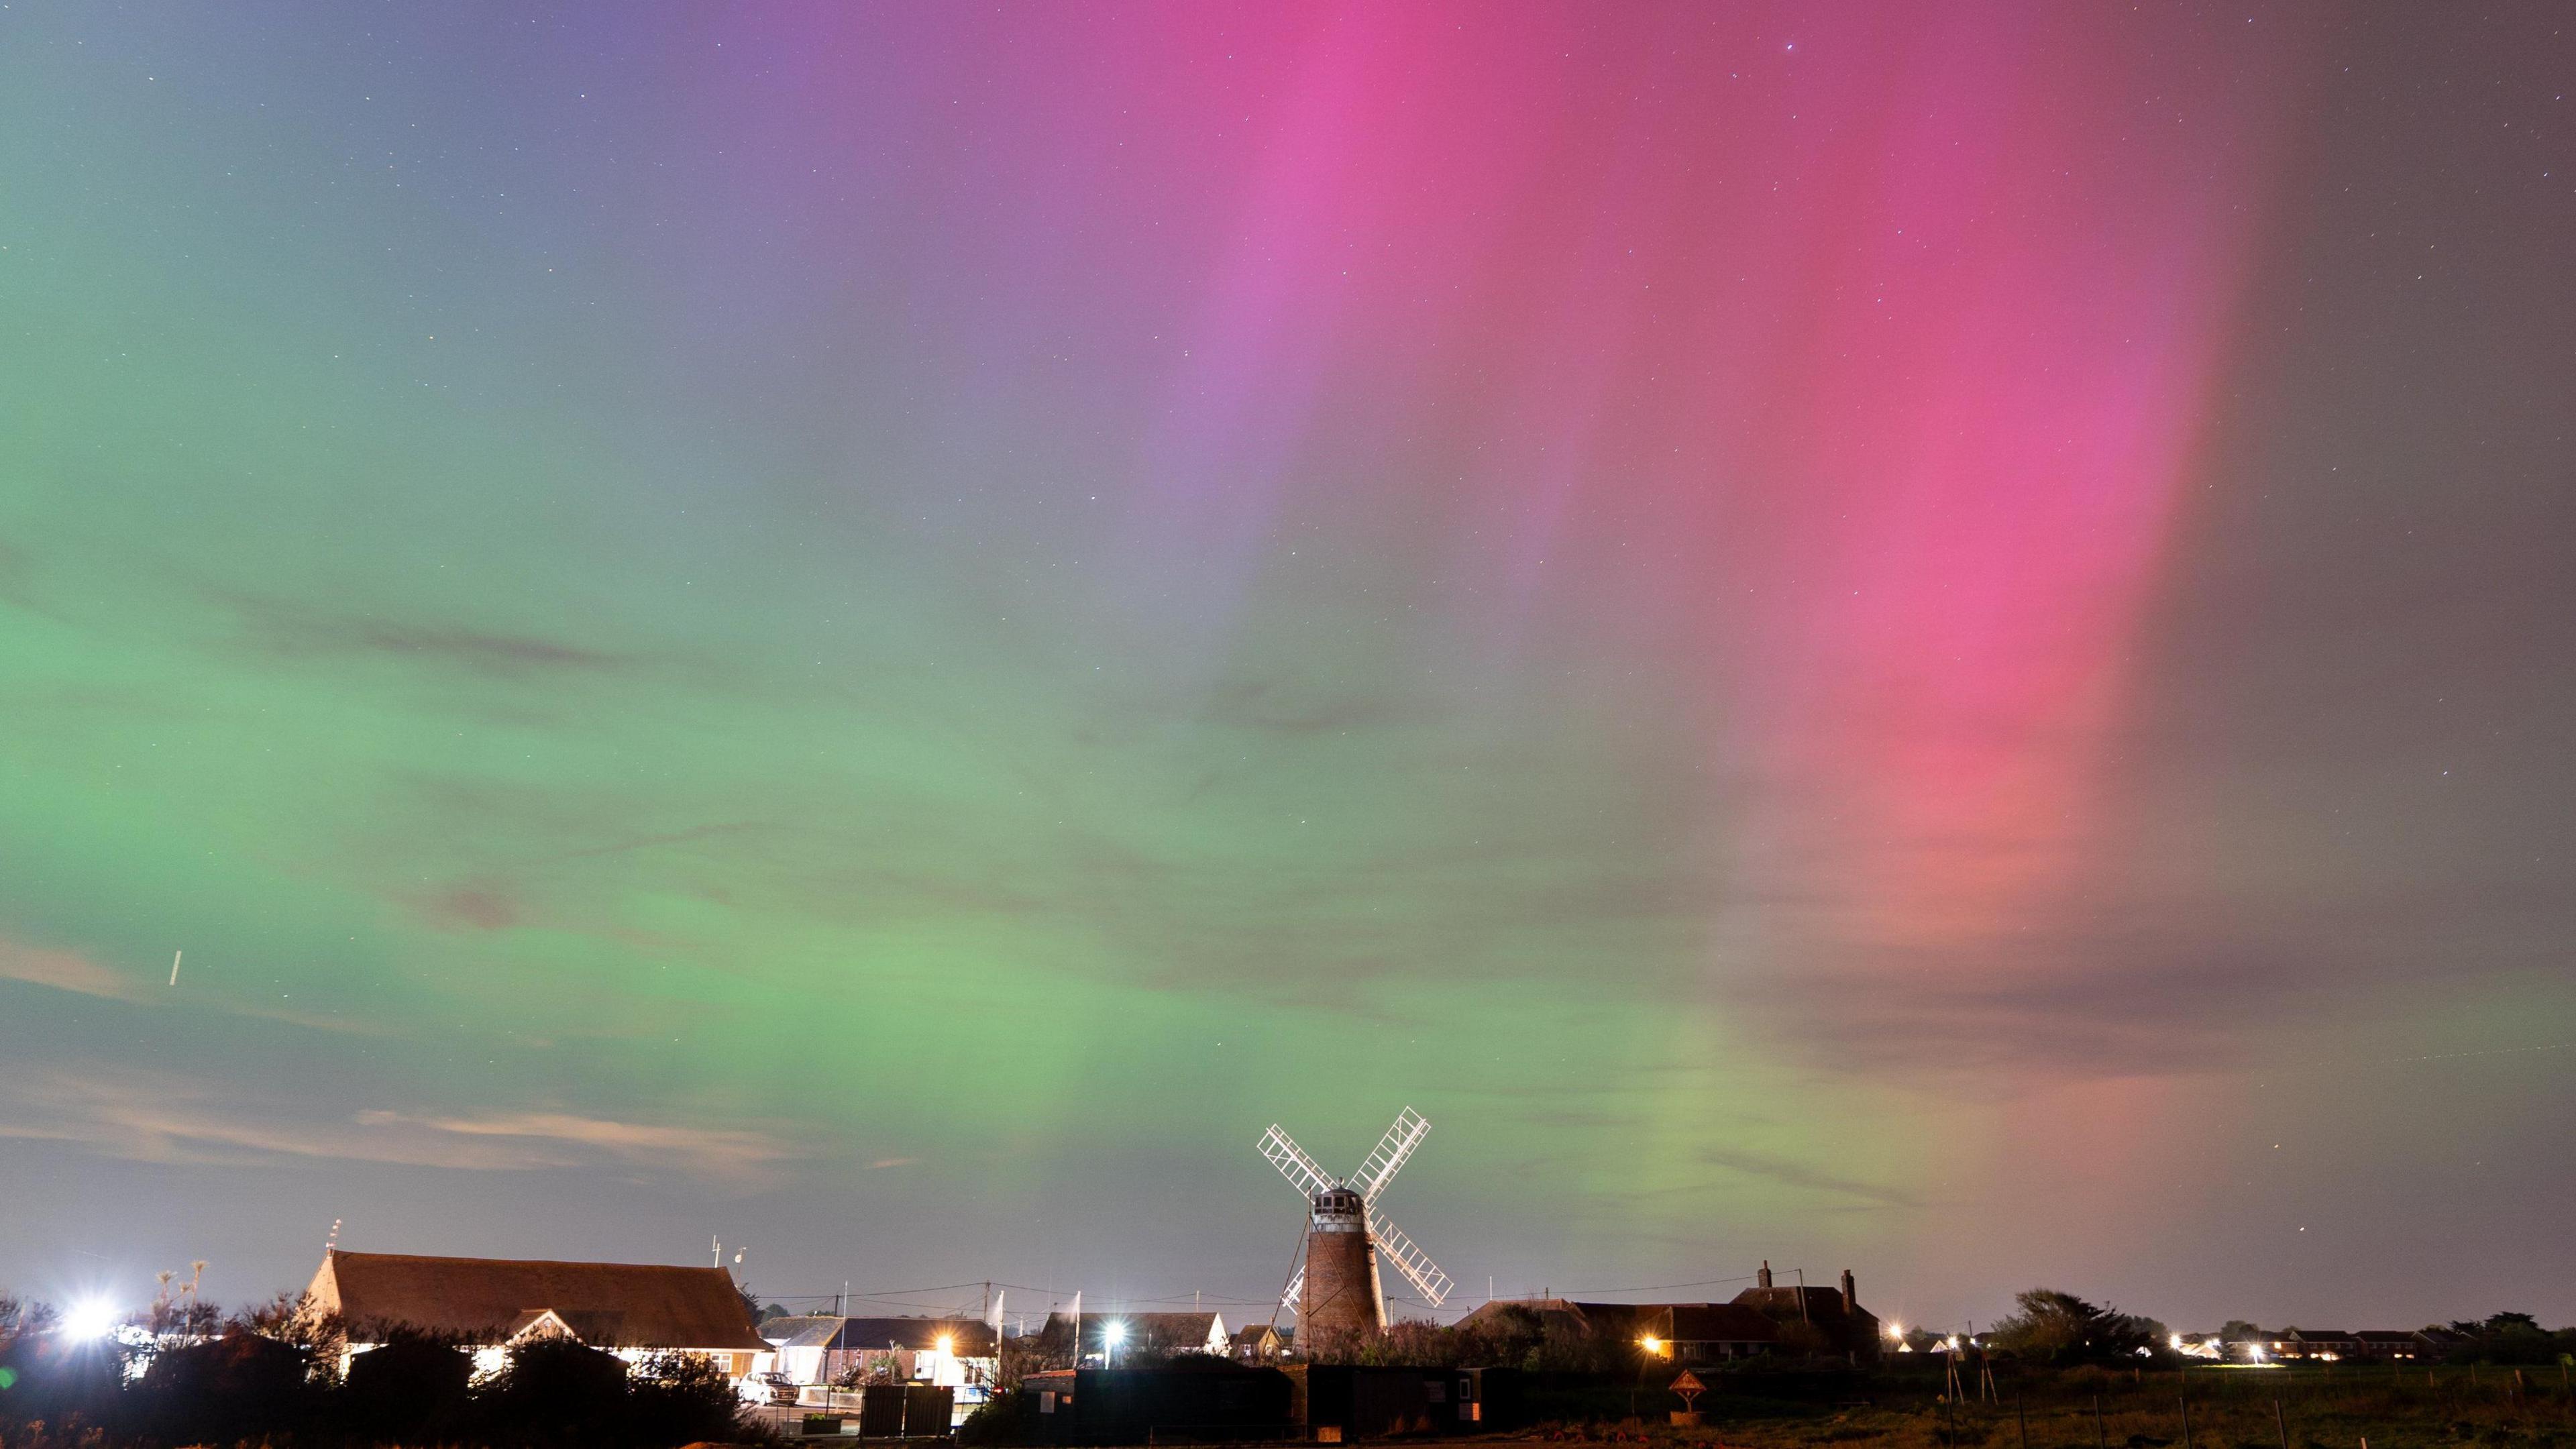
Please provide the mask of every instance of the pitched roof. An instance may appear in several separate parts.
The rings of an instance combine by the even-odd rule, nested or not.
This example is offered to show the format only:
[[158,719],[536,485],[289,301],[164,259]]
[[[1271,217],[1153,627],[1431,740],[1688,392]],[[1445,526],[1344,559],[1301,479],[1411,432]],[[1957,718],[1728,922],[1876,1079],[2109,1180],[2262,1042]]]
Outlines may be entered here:
[[359,1331],[400,1324],[478,1341],[498,1342],[533,1323],[536,1311],[550,1310],[585,1343],[608,1348],[723,1350],[767,1349],[728,1272],[722,1268],[414,1256],[331,1250],[308,1289],[314,1312],[337,1314]]
[[1598,1333],[1627,1338],[1651,1335],[1679,1342],[1772,1342],[1778,1337],[1775,1323],[1761,1313],[1739,1304],[1650,1303],[1646,1304],[1583,1302],[1554,1298],[1494,1301],[1472,1310],[1461,1323],[1482,1325],[1524,1310],[1534,1315],[1541,1327],[1587,1335]]
[[1794,1315],[1817,1321],[1839,1320],[1844,1316],[1843,1299],[1839,1290],[1833,1287],[1789,1285],[1742,1290],[1732,1302],[1778,1319],[1782,1315]]
[[826,1348],[841,1331],[844,1320],[837,1316],[781,1316],[762,1321],[757,1330],[768,1343],[779,1347]]
[[1676,1304],[1670,1306],[1669,1337],[1676,1342],[1770,1342],[1777,1338],[1777,1330],[1772,1320],[1751,1308],[1735,1303],[1719,1304]]
[[[1109,1326],[1118,1324],[1123,1332],[1121,1347],[1132,1348],[1150,1345],[1177,1350],[1205,1348],[1213,1335],[1230,1343],[1219,1313],[1204,1311],[1085,1313],[1080,1323],[1082,1349],[1085,1354],[1101,1352],[1106,1346]],[[1062,1321],[1051,1313],[1049,1323]]]
[[961,1357],[988,1357],[994,1354],[994,1327],[973,1319],[925,1317],[842,1318],[840,1331],[827,1345],[834,1350],[880,1351],[890,1347],[913,1351],[934,1350],[943,1336],[951,1340],[951,1351]]
[[1507,1300],[1491,1300],[1470,1311],[1460,1322],[1459,1327],[1498,1325],[1525,1312],[1533,1317],[1542,1328],[1557,1327],[1562,1331],[1589,1333],[1591,1325],[1582,1306],[1561,1298],[1530,1298]]

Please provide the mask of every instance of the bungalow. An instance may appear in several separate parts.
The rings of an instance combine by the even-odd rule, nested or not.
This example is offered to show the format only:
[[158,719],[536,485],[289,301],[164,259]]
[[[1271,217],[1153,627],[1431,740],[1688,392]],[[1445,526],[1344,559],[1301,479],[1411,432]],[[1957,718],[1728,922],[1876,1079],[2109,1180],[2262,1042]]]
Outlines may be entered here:
[[1230,1357],[1233,1337],[1215,1312],[1142,1312],[1085,1316],[1081,1325],[1083,1354],[1087,1357],[1106,1356],[1113,1347],[1120,1360],[1141,1349],[1169,1353],[1205,1353],[1221,1358]]
[[[777,1353],[777,1372],[797,1386],[836,1384],[865,1377],[874,1369],[888,1379],[962,1390],[990,1385],[999,1364],[994,1326],[974,1319],[923,1317],[855,1318],[825,1315],[780,1317],[762,1322],[758,1331]],[[980,1402],[980,1395],[963,1394],[960,1402]]]
[[453,1338],[473,1349],[478,1376],[499,1371],[511,1346],[537,1338],[563,1337],[608,1351],[632,1364],[663,1354],[694,1354],[716,1363],[738,1386],[768,1366],[773,1347],[754,1330],[751,1312],[726,1269],[659,1265],[458,1258],[350,1252],[328,1248],[298,1312],[316,1327],[336,1324],[344,1373],[351,1358],[381,1344],[392,1330],[407,1328]]
[[1499,1300],[1479,1306],[1462,1320],[1461,1327],[1498,1323],[1523,1313],[1533,1316],[1542,1330],[1580,1337],[1606,1336],[1682,1366],[1775,1352],[1780,1342],[1776,1326],[1763,1314],[1738,1304],[1632,1304],[1584,1302],[1550,1298],[1529,1300]]
[[1284,1339],[1274,1326],[1265,1323],[1248,1326],[1235,1331],[1232,1341],[1233,1358],[1248,1363],[1269,1363],[1279,1358],[1284,1350]]

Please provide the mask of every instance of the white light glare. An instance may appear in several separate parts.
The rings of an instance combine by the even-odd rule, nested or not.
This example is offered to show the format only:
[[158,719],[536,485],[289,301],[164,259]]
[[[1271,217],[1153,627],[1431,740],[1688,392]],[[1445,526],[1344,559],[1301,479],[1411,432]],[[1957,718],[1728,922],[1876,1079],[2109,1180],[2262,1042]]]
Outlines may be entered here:
[[107,1336],[115,1327],[115,1309],[105,1301],[92,1299],[73,1305],[62,1320],[62,1330],[65,1336],[76,1341],[92,1341]]

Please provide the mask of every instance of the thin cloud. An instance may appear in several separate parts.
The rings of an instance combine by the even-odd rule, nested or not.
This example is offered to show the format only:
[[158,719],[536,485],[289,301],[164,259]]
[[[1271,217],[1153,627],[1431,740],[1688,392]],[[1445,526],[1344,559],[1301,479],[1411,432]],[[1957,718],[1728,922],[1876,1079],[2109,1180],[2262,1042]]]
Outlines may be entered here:
[[370,1127],[410,1126],[469,1139],[494,1139],[533,1144],[556,1144],[589,1148],[629,1162],[678,1166],[707,1176],[757,1173],[793,1155],[785,1146],[758,1132],[632,1123],[560,1113],[535,1112],[472,1117],[415,1117],[388,1111],[365,1111],[355,1120]]
[[118,1073],[57,1073],[0,1095],[0,1138],[77,1143],[105,1155],[140,1161],[194,1165],[261,1165],[296,1159],[369,1162],[475,1171],[519,1171],[618,1164],[665,1169],[753,1186],[767,1183],[793,1151],[759,1132],[635,1123],[556,1112],[507,1113],[475,1117],[425,1117],[384,1110],[362,1111],[351,1117],[304,1117],[296,1103],[219,1100],[202,1086],[181,1079]]
[[1898,1208],[1918,1207],[1918,1200],[1902,1190],[1839,1176],[1790,1159],[1730,1149],[1709,1149],[1702,1152],[1701,1159],[1712,1166],[1798,1188],[1853,1197],[1878,1206]]
[[19,981],[79,994],[126,1001],[143,1001],[149,997],[142,983],[119,974],[75,952],[28,945],[0,937],[0,979]]
[[545,673],[604,671],[628,663],[625,657],[545,638],[435,622],[415,622],[334,612],[295,601],[217,589],[213,596],[233,609],[248,626],[257,645],[274,656],[293,658],[371,656],[456,668],[487,675],[517,677]]
[[[383,1027],[335,1016],[231,1000],[222,995],[194,989],[188,977],[175,990],[150,979],[125,975],[76,952],[27,944],[0,936],[0,980],[12,980],[77,994],[147,1006],[185,1006],[192,1010],[209,1010],[233,1016],[269,1020],[312,1029],[366,1035],[384,1035]],[[202,975],[209,966],[193,965],[188,969]]]

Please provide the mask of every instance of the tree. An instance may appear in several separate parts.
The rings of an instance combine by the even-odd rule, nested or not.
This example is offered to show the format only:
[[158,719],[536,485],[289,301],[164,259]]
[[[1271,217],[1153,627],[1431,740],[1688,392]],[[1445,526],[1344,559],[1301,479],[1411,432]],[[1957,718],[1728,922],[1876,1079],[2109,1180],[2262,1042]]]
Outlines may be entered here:
[[1996,1324],[1990,1341],[2024,1359],[2059,1364],[2131,1361],[2154,1345],[2147,1322],[2059,1290],[2036,1288],[2015,1295],[2018,1312]]
[[59,1324],[60,1314],[53,1305],[39,1300],[23,1300],[7,1294],[0,1294],[0,1348],[21,1339],[40,1337],[51,1332]]
[[743,1437],[743,1406],[723,1368],[703,1354],[667,1353],[648,1356],[631,1377],[632,1406],[640,1442],[690,1443],[731,1441]]

